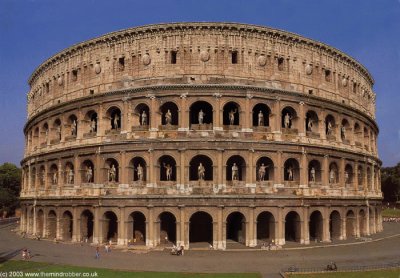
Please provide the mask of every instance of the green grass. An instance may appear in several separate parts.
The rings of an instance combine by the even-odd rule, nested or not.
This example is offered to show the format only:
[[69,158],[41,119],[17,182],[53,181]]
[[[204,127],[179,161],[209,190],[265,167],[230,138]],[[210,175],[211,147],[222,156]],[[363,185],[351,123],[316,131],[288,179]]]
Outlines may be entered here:
[[108,269],[61,265],[28,261],[16,261],[13,260],[0,264],[0,273],[11,271],[22,271],[25,273],[31,273],[35,272],[37,273],[44,272],[48,273],[61,272],[97,273],[96,277],[101,278],[111,277],[126,278],[194,278],[260,278],[261,276],[255,273],[217,273],[213,274],[197,273],[180,273],[158,272],[138,272],[120,271]]
[[400,217],[400,209],[393,209],[387,208],[382,211],[382,217]]
[[356,272],[333,272],[329,273],[311,274],[293,274],[287,275],[287,277],[294,278],[340,278],[360,278],[358,277],[367,278],[399,278],[400,276],[400,269],[392,269],[388,270],[378,270],[374,271]]

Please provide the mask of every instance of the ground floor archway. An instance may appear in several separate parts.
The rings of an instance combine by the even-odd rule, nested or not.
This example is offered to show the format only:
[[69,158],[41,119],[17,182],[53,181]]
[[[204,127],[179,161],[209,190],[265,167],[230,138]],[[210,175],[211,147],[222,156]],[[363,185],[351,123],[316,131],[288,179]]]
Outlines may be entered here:
[[315,211],[310,215],[309,224],[309,230],[310,240],[313,241],[322,241],[323,235],[323,220],[322,215],[320,211]]
[[159,222],[160,226],[159,235],[159,242],[162,244],[166,244],[171,243],[175,244],[176,242],[176,218],[172,213],[168,212],[164,212],[159,215]]
[[80,240],[82,241],[91,242],[93,238],[93,231],[94,221],[93,223],[94,217],[92,212],[88,210],[84,210],[81,215],[80,220]]
[[143,213],[139,212],[132,212],[129,216],[128,220],[127,229],[127,234],[128,242],[130,242],[130,244],[139,245],[144,245],[146,242],[146,219]]
[[332,211],[332,212],[330,215],[329,228],[331,239],[340,239],[341,237],[341,220],[339,212],[335,210],[336,211]]
[[258,215],[257,220],[257,242],[258,244],[265,243],[271,243],[274,241],[275,237],[275,219],[271,212],[262,212]]
[[300,242],[301,236],[301,222],[300,217],[298,213],[294,211],[291,211],[286,215],[285,220],[285,241],[287,241]]
[[227,240],[231,240],[244,244],[246,243],[246,221],[245,217],[242,213],[238,212],[233,212],[227,217],[226,228],[226,236]]
[[213,221],[211,215],[205,212],[201,211],[195,213],[190,217],[189,234],[189,242],[192,243],[196,243],[205,242],[211,245],[213,244]]

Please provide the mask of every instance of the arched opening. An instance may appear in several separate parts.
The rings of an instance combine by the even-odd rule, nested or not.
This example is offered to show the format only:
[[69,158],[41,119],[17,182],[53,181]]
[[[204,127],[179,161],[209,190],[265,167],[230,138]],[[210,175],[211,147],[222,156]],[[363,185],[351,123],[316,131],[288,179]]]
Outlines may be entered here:
[[271,112],[270,108],[265,104],[261,103],[259,103],[253,107],[252,114],[252,119],[253,127],[269,127],[269,119]]
[[226,169],[226,180],[231,181],[241,181],[246,179],[246,165],[245,161],[242,157],[238,155],[234,155],[229,158],[227,162]]
[[44,124],[41,130],[41,146],[44,147],[46,146],[48,142],[49,132],[49,127],[47,123],[44,123]]
[[48,175],[48,184],[52,184],[50,185],[55,186],[57,185],[59,181],[58,180],[58,168],[56,164],[52,164],[50,167],[50,171]]
[[145,182],[147,179],[146,170],[147,172],[147,165],[145,160],[141,157],[134,157],[130,162],[130,179],[131,177],[133,181],[141,182]]
[[54,210],[50,210],[48,214],[47,225],[47,234],[48,238],[52,239],[56,238],[57,234],[57,218],[56,214]]
[[300,217],[298,213],[294,211],[291,211],[286,215],[285,220],[285,241],[289,241],[300,242],[301,236],[301,222]]
[[133,126],[135,127],[139,126],[143,128],[144,129],[148,129],[148,128],[150,121],[150,110],[147,104],[142,103],[140,104],[139,104],[135,107],[133,115]]
[[160,180],[161,181],[176,181],[176,164],[175,159],[168,155],[163,155],[165,156],[160,157],[158,161],[158,166],[160,170],[159,174]]
[[233,212],[227,217],[227,221],[226,234],[227,240],[230,240],[244,244],[246,243],[246,220],[243,214],[239,212]]
[[299,168],[299,164],[297,160],[293,158],[290,158],[286,160],[284,164],[284,180],[288,182],[299,182],[300,174]]
[[207,213],[202,211],[198,211],[191,216],[189,222],[190,220],[189,233],[189,242],[192,243],[201,242],[205,242],[211,245],[213,244],[213,221],[211,216]]
[[74,115],[70,115],[68,118],[69,137],[69,138],[73,137],[74,139],[77,135],[78,127],[78,120],[76,116]]
[[37,172],[35,167],[32,167],[31,174],[30,172],[31,185],[31,189],[34,189],[36,185],[36,180]]
[[104,213],[102,221],[103,229],[103,240],[110,241],[117,241],[118,237],[118,219],[115,213],[111,211],[108,211]]
[[83,182],[84,183],[94,183],[94,165],[91,160],[86,160],[82,163],[81,172],[81,179]]
[[202,129],[206,130],[207,129],[212,129],[213,125],[213,108],[208,102],[202,101],[198,101],[193,103],[190,107],[190,128],[194,130]]
[[374,210],[370,208],[369,209],[369,231],[371,234],[376,232],[375,229],[375,217]]
[[363,188],[362,188],[364,184],[364,173],[363,168],[360,164],[358,167],[358,182],[359,190],[363,190]]
[[362,145],[361,141],[362,139],[361,140],[362,133],[360,125],[357,123],[355,123],[354,128],[354,135],[355,145],[359,147],[363,146]]
[[364,127],[364,145],[365,149],[367,149],[368,151],[369,147],[369,131],[367,127]]
[[85,125],[85,130],[86,132],[84,136],[86,136],[95,135],[97,132],[97,128],[98,118],[97,113],[93,110],[91,110],[87,112],[84,119]]
[[73,229],[73,217],[71,212],[69,211],[65,211],[63,214],[62,218],[61,227],[62,240],[66,241],[70,241],[72,239]]
[[37,221],[36,228],[36,234],[41,237],[43,237],[45,235],[44,230],[44,214],[43,210],[39,210],[37,213],[37,218],[36,223]]
[[108,109],[106,113],[106,116],[109,120],[109,125],[110,123],[109,129],[108,131],[112,130],[115,131],[119,131],[121,128],[121,112],[119,108],[115,107],[112,107]]
[[318,160],[314,159],[309,162],[308,169],[308,175],[309,183],[311,186],[314,185],[319,185],[321,182],[321,164]]
[[65,168],[64,175],[64,183],[67,184],[71,185],[74,184],[75,177],[74,176],[74,166],[71,162],[67,162],[65,165],[64,170]]
[[160,108],[160,112],[162,116],[161,119],[161,125],[170,126],[177,126],[179,122],[178,115],[178,108],[176,104],[172,102],[165,102]]
[[275,240],[275,219],[271,212],[267,212],[265,211],[260,213],[257,218],[257,236],[258,244],[263,243],[269,243]]
[[332,185],[337,184],[339,181],[339,173],[337,164],[335,162],[331,162],[329,166],[329,183]]
[[92,212],[88,210],[84,210],[81,215],[80,219],[80,232],[81,240],[85,241],[86,242],[92,242],[94,223],[94,217]]
[[233,102],[229,102],[223,106],[223,125],[226,126],[239,126],[240,124],[240,114],[241,112],[240,107],[237,103]]
[[37,127],[34,129],[33,136],[33,143],[34,149],[38,147],[40,143],[39,140],[39,127]]
[[256,167],[257,180],[261,182],[264,181],[270,181],[274,180],[274,164],[272,160],[268,157],[261,157],[257,160]]
[[306,113],[306,120],[305,124],[307,133],[308,136],[315,135],[319,134],[319,121],[317,113],[314,111],[311,110]]
[[39,180],[40,188],[43,189],[45,188],[46,176],[46,171],[44,166],[42,166],[44,165],[40,166],[39,171]]
[[353,211],[351,210],[349,210],[346,215],[346,234],[347,238],[354,237],[356,236],[355,216]]
[[347,143],[347,145],[350,141],[349,140],[349,135],[350,125],[347,119],[343,119],[341,125],[340,134],[341,132],[341,139],[343,143]]
[[108,158],[105,162],[104,169],[105,167],[105,173],[104,171],[105,176],[105,180],[112,183],[120,181],[119,180],[119,164],[117,160],[113,158]]
[[174,215],[172,213],[168,212],[164,212],[159,215],[160,231],[159,235],[160,237],[160,243],[163,244],[173,243],[174,245],[176,242],[176,219]]
[[372,189],[372,179],[371,168],[369,167],[367,167],[367,187],[370,192]]
[[325,121],[325,131],[328,139],[335,139],[335,135],[336,125],[335,118],[331,115],[330,114],[326,116]]
[[139,212],[132,212],[129,216],[128,220],[129,224],[127,225],[128,231],[127,237],[131,244],[140,245],[145,245],[146,243],[146,219],[143,213]]
[[344,178],[345,176],[345,186],[347,187],[351,187],[353,183],[353,168],[350,164],[346,164],[345,169]]
[[283,131],[290,129],[297,129],[297,124],[296,126],[297,118],[297,114],[294,108],[287,106],[282,111],[281,116],[282,120],[281,125],[283,129]]
[[201,180],[212,181],[213,179],[213,163],[211,159],[207,156],[203,155],[197,155],[191,159],[189,166],[189,180],[193,181],[197,180]]
[[51,135],[51,139],[50,143],[52,144],[59,143],[61,140],[62,134],[62,130],[61,121],[60,119],[56,119],[53,123]]
[[322,215],[320,211],[315,211],[310,215],[309,228],[309,232],[310,240],[321,241],[322,241],[323,233],[323,220]]
[[331,212],[330,217],[329,228],[331,239],[340,239],[341,235],[341,220],[340,215],[338,211],[335,210]]
[[359,224],[360,234],[361,236],[365,236],[367,234],[366,217],[365,211],[363,209],[359,211]]

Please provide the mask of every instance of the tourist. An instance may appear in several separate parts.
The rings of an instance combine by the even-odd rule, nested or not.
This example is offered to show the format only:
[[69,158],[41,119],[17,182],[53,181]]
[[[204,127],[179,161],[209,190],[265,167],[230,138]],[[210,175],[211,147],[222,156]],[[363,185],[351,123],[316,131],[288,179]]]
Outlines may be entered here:
[[100,258],[100,254],[99,247],[96,247],[95,255],[95,259],[99,259]]

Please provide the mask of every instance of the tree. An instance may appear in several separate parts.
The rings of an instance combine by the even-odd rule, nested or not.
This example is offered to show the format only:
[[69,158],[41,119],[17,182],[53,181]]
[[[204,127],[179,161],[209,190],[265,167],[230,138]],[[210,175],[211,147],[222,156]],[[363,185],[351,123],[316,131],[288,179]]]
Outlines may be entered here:
[[21,169],[11,163],[5,163],[0,166],[0,212],[6,211],[8,215],[9,214],[14,214],[15,210],[19,205],[19,198],[21,183]]
[[382,168],[382,181],[381,179],[382,187],[382,191],[384,195],[384,201],[389,202],[395,202],[399,201],[400,195],[400,164],[399,162],[396,166],[392,167],[390,167]]

